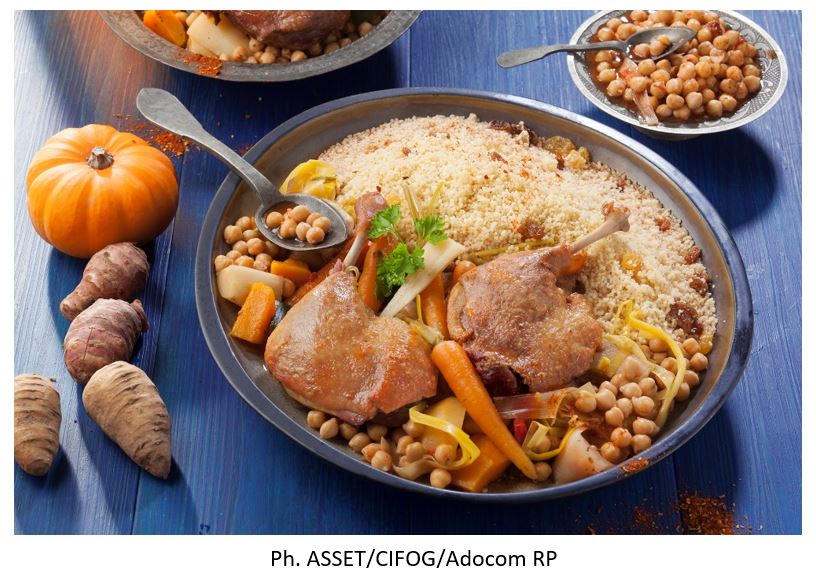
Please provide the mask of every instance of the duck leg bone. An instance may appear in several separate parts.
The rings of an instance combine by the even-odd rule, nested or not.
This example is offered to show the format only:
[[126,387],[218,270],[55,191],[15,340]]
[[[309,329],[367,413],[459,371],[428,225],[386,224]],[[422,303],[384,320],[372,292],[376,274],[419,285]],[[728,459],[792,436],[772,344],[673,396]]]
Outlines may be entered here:
[[618,231],[628,231],[630,226],[629,223],[629,210],[625,207],[617,205],[613,203],[605,203],[602,209],[605,219],[604,223],[589,234],[582,237],[575,241],[570,247],[570,252],[574,254],[594,243]]

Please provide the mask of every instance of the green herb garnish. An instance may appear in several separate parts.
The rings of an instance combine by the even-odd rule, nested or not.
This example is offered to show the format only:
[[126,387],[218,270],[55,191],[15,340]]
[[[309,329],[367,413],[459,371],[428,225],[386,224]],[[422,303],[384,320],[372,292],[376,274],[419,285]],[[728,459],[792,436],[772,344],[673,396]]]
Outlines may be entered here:
[[445,232],[445,224],[444,220],[441,216],[433,215],[423,217],[415,218],[414,225],[418,236],[421,243],[428,242],[435,244],[449,238]]
[[369,238],[373,239],[390,234],[399,237],[396,231],[396,225],[400,217],[401,213],[399,204],[395,204],[379,211],[372,217],[368,233]]
[[401,242],[391,252],[380,260],[377,266],[377,282],[378,294],[383,298],[390,296],[394,289],[404,284],[408,276],[424,267],[424,251],[418,247],[410,252],[405,243]]

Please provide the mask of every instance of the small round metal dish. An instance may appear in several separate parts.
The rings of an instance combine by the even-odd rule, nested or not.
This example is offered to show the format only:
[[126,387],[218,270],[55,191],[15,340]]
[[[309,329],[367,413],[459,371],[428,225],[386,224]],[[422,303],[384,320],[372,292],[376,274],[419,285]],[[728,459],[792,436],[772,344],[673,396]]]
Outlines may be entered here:
[[[761,89],[732,115],[715,120],[685,123],[662,122],[656,126],[647,126],[640,119],[636,112],[609,99],[603,90],[598,87],[591,77],[586,54],[568,55],[568,67],[571,78],[583,95],[596,106],[608,114],[632,125],[647,134],[656,138],[675,140],[687,139],[704,134],[720,132],[739,127],[759,118],[773,107],[783,94],[788,79],[788,69],[784,55],[777,43],[766,31],[746,17],[733,11],[711,10],[719,15],[731,28],[738,31],[759,50],[758,63],[762,73]],[[625,15],[630,10],[611,10],[596,13],[585,21],[570,39],[570,43],[589,43],[602,24],[611,18]]]
[[436,488],[372,468],[344,443],[324,441],[305,424],[306,409],[289,397],[264,367],[262,350],[229,337],[238,308],[218,296],[212,264],[214,256],[227,252],[223,236],[224,227],[257,206],[255,194],[230,173],[219,188],[203,222],[195,260],[195,295],[200,324],[213,357],[232,386],[256,411],[296,441],[324,459],[354,473],[391,486],[430,495],[485,502],[517,502],[556,498],[588,491],[620,480],[665,458],[698,432],[715,414],[739,380],[750,351],[753,323],[751,296],[742,260],[733,240],[715,209],[685,176],[651,150],[615,130],[565,110],[528,99],[500,94],[465,90],[418,88],[388,90],[353,96],[320,105],[285,122],[260,140],[245,156],[273,182],[281,182],[293,167],[345,137],[395,118],[475,113],[481,120],[521,121],[542,136],[562,135],[589,149],[593,158],[621,172],[647,188],[680,219],[703,252],[703,260],[712,278],[718,319],[714,349],[709,355],[710,368],[695,395],[678,408],[654,444],[635,458],[599,474],[564,485],[535,484],[519,475],[508,474],[490,485],[489,492],[475,494]]
[[[224,62],[215,78],[228,81],[245,82],[279,82],[296,80],[326,73],[353,64],[369,57],[385,48],[401,36],[413,24],[421,11],[391,11],[371,32],[347,46],[331,53],[300,62],[283,64],[254,64],[231,62]],[[148,57],[172,67],[192,73],[197,73],[200,63],[185,59],[192,53],[171,43],[153,32],[143,24],[137,12],[133,10],[100,11],[101,17],[114,32],[125,42]]]

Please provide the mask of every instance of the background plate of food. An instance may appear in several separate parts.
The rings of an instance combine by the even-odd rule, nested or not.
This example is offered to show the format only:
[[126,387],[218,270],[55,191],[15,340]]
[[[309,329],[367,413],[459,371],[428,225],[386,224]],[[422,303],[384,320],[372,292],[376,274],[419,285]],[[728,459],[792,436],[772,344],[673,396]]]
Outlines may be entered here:
[[[515,96],[450,89],[392,89],[350,97],[318,106],[285,122],[257,143],[245,156],[284,191],[305,191],[332,201],[349,215],[354,235],[343,249],[323,255],[287,255],[260,239],[249,216],[257,205],[254,195],[231,173],[219,188],[202,226],[195,267],[196,306],[207,344],[228,381],[254,409],[292,438],[321,457],[352,472],[400,488],[463,499],[508,502],[553,498],[578,493],[620,480],[661,460],[693,436],[718,410],[739,379],[750,351],[753,324],[750,293],[741,257],[719,215],[686,177],[649,149],[603,125],[561,109]],[[293,238],[304,238],[320,220],[293,209],[268,216],[268,223]]]
[[367,58],[391,44],[410,27],[419,15],[419,11],[217,11],[122,10],[118,11],[101,11],[100,15],[112,30],[131,46],[149,57],[177,69],[229,81],[250,82],[275,82],[295,80],[325,73],[347,66]]
[[587,52],[567,57],[570,77],[583,95],[604,112],[624,121],[653,136],[670,139],[680,139],[737,128],[759,118],[773,107],[781,96],[787,83],[788,71],[784,54],[771,36],[751,20],[736,12],[695,10],[677,11],[612,10],[596,13],[582,24],[571,38],[569,43],[586,43],[624,38],[646,27],[685,26],[697,30],[697,37],[669,57],[658,59],[665,46],[658,41],[635,47],[632,59],[625,60],[615,51]]

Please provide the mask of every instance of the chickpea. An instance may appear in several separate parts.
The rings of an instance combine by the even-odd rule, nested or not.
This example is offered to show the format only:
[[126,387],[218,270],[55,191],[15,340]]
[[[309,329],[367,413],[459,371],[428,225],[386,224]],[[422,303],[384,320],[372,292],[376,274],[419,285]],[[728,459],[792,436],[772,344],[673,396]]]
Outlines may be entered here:
[[616,403],[616,407],[623,413],[624,417],[628,417],[632,413],[633,409],[633,404],[631,399],[625,398],[619,398]]
[[312,410],[307,413],[307,425],[314,429],[319,429],[322,425],[327,419],[326,413],[316,410]]
[[289,215],[290,218],[299,223],[305,221],[311,213],[309,209],[305,206],[301,205],[296,205],[291,211]]
[[667,59],[662,59],[656,63],[656,69],[665,71],[670,74],[672,71],[672,66],[671,62]]
[[607,27],[601,27],[597,32],[597,36],[600,41],[611,41],[617,39],[615,31],[612,30]]
[[392,467],[392,458],[385,450],[380,450],[375,453],[371,459],[371,464],[373,467],[382,471],[390,471]]
[[296,232],[297,222],[290,218],[284,220],[280,226],[279,231],[281,238],[290,239],[296,237]]
[[619,18],[612,18],[604,25],[610,29],[614,31],[615,30],[623,23],[621,19]]
[[361,452],[365,461],[370,462],[375,454],[379,451],[382,451],[382,446],[378,443],[374,443],[372,442],[364,447]]
[[226,257],[234,262],[235,261],[242,256],[240,252],[241,251],[231,250],[226,253]]
[[711,67],[710,61],[706,60],[701,60],[696,63],[695,68],[696,75],[701,78],[705,79],[711,75],[713,71]]
[[537,475],[537,481],[542,482],[547,480],[551,476],[552,472],[552,468],[549,463],[543,461],[535,463],[535,467]]
[[702,25],[700,21],[695,18],[691,18],[686,22],[686,26],[695,31],[699,31],[702,27]]
[[641,93],[645,91],[648,87],[651,81],[646,77],[639,76],[635,76],[630,79],[629,84],[631,88],[634,93]]
[[603,458],[610,462],[615,463],[621,459],[622,455],[621,449],[611,442],[606,442],[600,447],[600,452]]
[[689,61],[686,61],[680,65],[677,73],[677,77],[683,81],[686,81],[695,77],[696,73],[695,64]]
[[723,110],[729,112],[733,111],[736,107],[737,103],[736,99],[728,94],[723,94],[719,97],[719,101],[721,102]]
[[689,109],[693,110],[703,106],[703,95],[698,92],[690,92],[685,96],[686,104]]
[[246,255],[248,252],[248,247],[245,241],[239,240],[233,244],[232,249],[233,250],[238,252],[242,255]]
[[743,76],[747,77],[752,76],[759,78],[762,75],[758,67],[752,64],[748,64],[750,65],[745,65],[742,69]]
[[661,41],[653,40],[649,45],[649,55],[652,57],[656,57],[661,55],[665,51],[666,47]]
[[242,232],[242,240],[249,242],[248,241],[254,238],[260,238],[261,236],[260,232],[256,229],[249,229]]
[[645,450],[650,447],[652,442],[651,438],[647,435],[641,434],[637,434],[633,436],[632,443],[632,447],[635,453],[639,453]]
[[287,278],[285,278],[283,284],[283,297],[288,298],[294,294],[296,288],[294,282]]
[[340,48],[340,45],[335,41],[336,42],[331,42],[326,44],[323,49],[324,54],[330,54],[336,51]]
[[248,253],[251,255],[255,255],[262,254],[265,249],[263,242],[260,238],[255,237],[246,242]]
[[636,397],[640,397],[642,394],[641,388],[637,383],[632,382],[624,385],[620,388],[620,392],[625,398],[632,399]]
[[623,411],[617,407],[613,407],[605,412],[605,420],[608,424],[612,426],[617,427],[622,425],[625,417]]
[[311,226],[305,222],[299,222],[296,227],[296,235],[298,239],[305,242],[307,233],[311,228]]
[[293,51],[290,57],[290,61],[293,62],[297,62],[306,60],[308,57],[306,53],[300,50],[295,50],[297,51]]
[[619,389],[624,385],[631,381],[622,373],[616,373],[612,378],[610,382]]
[[324,233],[329,231],[331,225],[331,221],[326,217],[321,217],[312,223],[313,228],[318,228],[324,231]]
[[626,448],[631,444],[632,438],[631,432],[627,429],[622,427],[616,427],[612,432],[610,436],[610,440],[616,447],[621,448]]
[[414,443],[414,439],[410,436],[406,434],[401,436],[397,442],[396,448],[398,453],[404,455],[408,446],[413,443]]
[[659,104],[655,110],[658,117],[664,119],[669,118],[672,114],[672,109],[665,104]]
[[596,409],[597,404],[595,395],[586,391],[579,391],[578,395],[575,401],[575,407],[579,412],[590,413]]
[[453,446],[446,444],[441,444],[434,450],[433,454],[436,461],[442,465],[448,465],[453,462],[456,456],[456,451]]
[[682,93],[684,97],[691,93],[698,92],[700,88],[698,81],[694,78],[688,80],[683,83],[683,88]]
[[530,448],[533,452],[541,453],[549,451],[552,447],[552,441],[549,436],[545,436],[534,446]]
[[268,227],[273,228],[271,229],[277,228],[281,225],[284,219],[283,214],[277,211],[272,211],[267,214],[265,221]]
[[306,236],[306,240],[311,244],[316,244],[322,242],[325,238],[325,233],[321,228],[317,227],[311,227],[307,232]]
[[594,60],[596,63],[607,62],[611,62],[613,59],[613,52],[606,50],[602,50],[595,53]]
[[650,416],[653,411],[655,407],[655,402],[651,397],[647,396],[640,396],[633,399],[633,408],[636,415],[645,417]]
[[635,357],[630,355],[623,361],[622,366],[623,372],[627,379],[631,381],[639,379],[649,375],[649,370],[645,363]]
[[235,224],[242,232],[246,230],[254,228],[252,224],[252,219],[248,216],[243,216],[236,220]]
[[648,13],[643,10],[632,10],[629,15],[629,19],[634,22],[641,22],[645,21],[648,17]]
[[358,428],[351,424],[344,422],[340,422],[339,429],[341,437],[349,442],[358,432]]
[[264,51],[264,53],[257,59],[259,63],[264,64],[270,64],[275,63],[277,57],[268,51]]
[[657,68],[655,62],[651,59],[644,59],[638,63],[638,72],[640,75],[647,76],[651,75]]
[[604,389],[595,394],[596,402],[596,406],[598,410],[604,411],[608,411],[614,407],[616,399],[616,395],[609,390]]
[[733,49],[737,44],[740,38],[740,33],[735,30],[727,30],[724,35],[728,42],[728,48]]
[[736,91],[734,95],[737,100],[743,100],[748,97],[749,92],[747,87],[744,81],[737,82],[737,87]]
[[252,268],[264,272],[268,272],[270,268],[271,263],[264,261],[255,259],[252,264]]
[[704,88],[701,92],[701,93],[703,97],[704,104],[706,104],[710,101],[716,98],[716,93],[715,95],[714,91],[709,88]]
[[242,239],[242,231],[235,225],[228,225],[224,230],[224,239],[226,243],[231,245]]
[[681,402],[687,400],[690,395],[690,385],[684,382],[680,386],[676,394],[676,401]]
[[650,53],[649,49],[649,45],[645,43],[635,45],[632,49],[632,54],[638,59],[644,59],[649,57]]
[[656,434],[659,429],[654,421],[640,416],[633,421],[632,427],[634,434],[651,436]]
[[681,96],[677,94],[669,94],[666,99],[666,103],[669,108],[671,108],[675,116],[677,116],[677,114],[680,109],[689,108],[685,106],[685,99]]
[[387,435],[388,431],[387,427],[379,424],[369,423],[367,426],[367,433],[371,439],[375,442],[379,442],[383,437]]
[[700,43],[709,42],[713,40],[713,34],[710,28],[706,26],[702,26],[697,32],[696,38]]
[[732,65],[732,66],[728,67],[726,71],[726,77],[737,83],[741,82],[743,78],[743,74],[740,68]]
[[318,213],[314,212],[312,212],[307,218],[305,222],[312,226],[313,222],[322,216]]
[[665,85],[671,78],[670,72],[664,69],[659,68],[650,75],[653,82],[663,83],[665,87]]
[[617,72],[613,69],[607,69],[598,73],[597,77],[599,82],[604,83],[609,83],[617,77]]
[[749,93],[754,93],[758,92],[761,88],[761,79],[756,76],[749,75],[745,77],[743,81]]
[[269,241],[264,241],[265,254],[269,255],[270,261],[279,254],[280,250],[278,246],[273,243]]
[[667,353],[662,352],[658,352],[653,354],[652,359],[655,363],[660,364],[667,357]]
[[432,470],[430,476],[430,483],[433,487],[438,488],[446,488],[451,482],[452,478],[450,472],[442,468],[437,468]]
[[319,434],[322,439],[331,439],[337,436],[339,432],[339,427],[338,422],[336,418],[331,418],[325,422],[320,426]]
[[362,452],[363,449],[371,443],[371,441],[367,434],[363,432],[359,432],[353,436],[349,440],[348,445],[356,452]]
[[708,365],[708,360],[706,356],[702,352],[698,352],[692,356],[689,362],[689,366],[692,370],[697,371],[702,371],[706,369]]
[[683,82],[678,78],[673,78],[666,82],[666,89],[668,93],[673,94],[681,94],[683,86]]
[[684,382],[686,383],[691,387],[696,387],[700,382],[699,374],[692,370],[687,370],[684,375]]
[[410,463],[417,461],[422,458],[425,454],[425,450],[421,442],[414,442],[405,447],[405,455]]
[[674,20],[675,16],[674,12],[671,10],[658,10],[654,13],[655,21],[667,26],[672,24]]
[[710,116],[714,118],[718,118],[722,115],[723,111],[723,106],[719,99],[712,99],[706,103],[706,113]]
[[254,259],[249,256],[243,255],[235,261],[236,265],[250,268],[254,268]]
[[599,391],[603,389],[603,390],[607,390],[611,391],[614,395],[617,395],[618,389],[615,385],[608,381],[605,381],[601,383],[599,387]]
[[657,392],[657,386],[656,382],[653,378],[649,377],[645,377],[639,381],[638,386],[640,387],[641,391],[644,396],[654,396]]
[[216,272],[219,272],[226,267],[233,264],[233,260],[224,255],[218,255],[214,260],[214,268]]
[[417,439],[421,437],[425,428],[421,425],[409,420],[403,426],[403,430],[414,438]]
[[673,357],[668,357],[662,361],[661,364],[662,367],[670,372],[675,373],[677,370],[677,360]]
[[745,56],[742,51],[736,49],[728,52],[726,58],[726,63],[731,66],[736,66],[740,67],[744,64],[745,60]]
[[715,36],[711,41],[714,47],[721,50],[727,50],[729,47],[729,42],[728,38],[724,35]]
[[369,21],[362,22],[357,28],[357,31],[361,37],[365,36],[373,30],[374,27]]
[[607,94],[611,97],[620,97],[624,92],[626,88],[625,82],[621,79],[615,79],[609,83],[607,87]]

